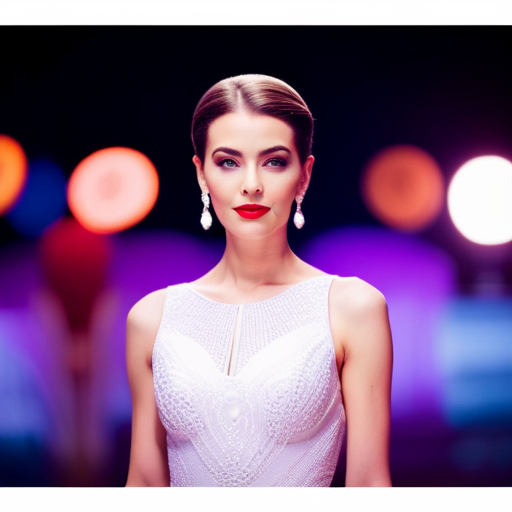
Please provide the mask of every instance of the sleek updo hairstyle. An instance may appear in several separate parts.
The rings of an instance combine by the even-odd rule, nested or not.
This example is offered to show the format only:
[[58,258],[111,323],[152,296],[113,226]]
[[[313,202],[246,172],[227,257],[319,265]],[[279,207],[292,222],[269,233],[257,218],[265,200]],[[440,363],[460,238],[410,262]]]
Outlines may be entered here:
[[283,81],[269,76],[256,74],[248,74],[223,79],[211,87],[202,97],[196,107],[193,117],[191,135],[195,153],[204,164],[208,129],[211,123],[217,118],[228,113],[246,110],[255,114],[266,115],[280,119],[293,129],[295,143],[301,164],[304,164],[307,158],[311,153],[313,130],[313,118],[306,103],[296,91]]

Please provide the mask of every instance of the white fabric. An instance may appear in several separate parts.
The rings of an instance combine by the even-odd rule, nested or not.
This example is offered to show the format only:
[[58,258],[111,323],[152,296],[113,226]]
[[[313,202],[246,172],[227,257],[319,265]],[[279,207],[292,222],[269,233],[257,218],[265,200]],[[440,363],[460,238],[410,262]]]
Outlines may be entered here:
[[[346,425],[328,313],[328,294],[334,276],[324,275],[299,283],[271,299],[241,306],[219,303],[201,296],[187,283],[168,287],[162,319],[153,349],[153,368],[155,395],[160,418],[166,430],[171,486],[330,486],[337,462]],[[226,373],[231,359],[231,371]]]

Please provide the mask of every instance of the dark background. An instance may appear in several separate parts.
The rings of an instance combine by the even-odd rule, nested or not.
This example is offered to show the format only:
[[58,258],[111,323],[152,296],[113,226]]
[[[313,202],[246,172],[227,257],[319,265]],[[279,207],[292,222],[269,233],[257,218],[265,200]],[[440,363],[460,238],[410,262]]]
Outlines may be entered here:
[[[29,159],[44,157],[51,159],[69,176],[78,163],[95,150],[111,146],[127,146],[141,151],[151,159],[159,171],[161,187],[155,209],[133,230],[164,226],[197,234],[201,232],[196,213],[201,207],[199,191],[191,161],[190,122],[196,102],[213,83],[225,77],[245,73],[259,73],[273,75],[291,84],[306,100],[316,120],[314,143],[315,164],[313,182],[303,207],[308,221],[301,233],[290,232],[292,247],[323,229],[342,224],[378,224],[365,207],[359,193],[360,173],[368,159],[383,147],[395,144],[414,144],[431,153],[441,166],[447,180],[469,158],[490,153],[512,159],[512,76],[510,70],[511,27],[328,27],[181,26],[157,27],[1,27],[2,75],[0,82],[0,131],[22,142]],[[462,290],[472,277],[479,251],[457,233],[444,210],[438,220],[421,235],[449,250],[457,260]],[[0,244],[7,244],[18,238],[4,217],[0,217]],[[206,236],[223,238],[223,230],[217,222]],[[509,263],[504,271],[510,283],[512,268]]]
[[[4,27],[0,28],[0,132],[20,141],[29,159],[46,158],[56,163],[68,177],[81,160],[101,147],[122,146],[137,149],[150,158],[159,172],[160,190],[156,206],[142,222],[130,229],[136,233],[159,227],[222,242],[223,229],[215,218],[212,229],[205,233],[198,222],[202,206],[192,158],[190,127],[194,107],[203,93],[218,80],[243,73],[260,73],[278,77],[293,86],[307,102],[316,121],[313,150],[316,159],[311,186],[302,207],[307,221],[303,230],[289,230],[292,249],[331,227],[360,225],[381,226],[363,204],[359,187],[361,172],[374,153],[393,144],[413,144],[429,152],[438,162],[447,182],[459,167],[472,157],[495,154],[512,160],[512,74],[510,70],[511,27],[370,27],[358,26],[284,27],[226,26],[204,27],[185,26],[149,27]],[[395,485],[511,485],[510,464],[495,472],[455,470],[439,463],[434,453],[448,450],[459,433],[445,426],[434,432],[420,421],[393,426],[391,463]],[[462,237],[452,224],[445,206],[437,220],[417,236],[447,251],[455,259],[460,293],[468,293],[483,250]],[[42,467],[29,462],[45,460],[35,456],[37,446],[23,459],[14,445],[4,446],[0,458],[9,462],[0,472],[0,480],[8,485],[56,485]],[[116,433],[116,456],[102,485],[125,485],[131,427],[126,423]],[[23,240],[4,216],[0,218],[0,252]],[[502,270],[509,285],[512,281],[511,243],[498,248],[485,247],[486,254],[506,252]],[[493,430],[477,427],[474,431],[492,438]],[[343,485],[343,465],[333,484]],[[510,439],[510,424],[501,427]]]

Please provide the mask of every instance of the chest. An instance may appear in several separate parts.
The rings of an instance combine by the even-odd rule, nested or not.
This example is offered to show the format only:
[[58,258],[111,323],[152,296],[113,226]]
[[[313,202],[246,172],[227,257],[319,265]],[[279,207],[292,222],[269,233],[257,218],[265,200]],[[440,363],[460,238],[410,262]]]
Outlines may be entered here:
[[160,333],[156,341],[153,356],[153,367],[155,395],[161,418],[169,433],[178,438],[192,438],[205,430],[231,434],[237,438],[247,439],[255,431],[268,437],[278,439],[296,440],[313,435],[325,414],[340,395],[333,347],[324,326],[318,322],[301,326],[273,340],[255,354],[234,374],[230,375],[229,371],[237,353],[243,353],[240,316],[234,328],[235,335],[229,347],[221,369],[205,348],[191,338],[174,332]]
[[207,299],[182,286],[169,288],[162,320],[153,349],[153,370],[155,395],[161,418],[168,431],[175,437],[190,438],[205,430],[236,434],[235,438],[248,440],[255,431],[270,437],[287,438],[306,435],[319,425],[325,412],[335,400],[340,400],[339,382],[334,348],[329,321],[328,300],[329,278],[322,278],[309,281],[269,300],[240,306],[218,303]]

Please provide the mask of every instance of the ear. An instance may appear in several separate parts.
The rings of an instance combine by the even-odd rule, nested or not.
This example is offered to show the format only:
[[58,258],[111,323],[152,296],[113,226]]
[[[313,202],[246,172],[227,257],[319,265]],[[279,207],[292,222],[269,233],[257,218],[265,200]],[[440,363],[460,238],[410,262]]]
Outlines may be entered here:
[[306,160],[303,166],[301,179],[297,189],[296,195],[304,196],[308,188],[310,183],[313,165],[315,159],[313,155],[309,155]]
[[204,192],[208,192],[208,189],[204,175],[204,171],[202,163],[200,159],[197,155],[194,155],[193,159],[192,160],[196,168],[197,177],[199,185],[203,193]]

